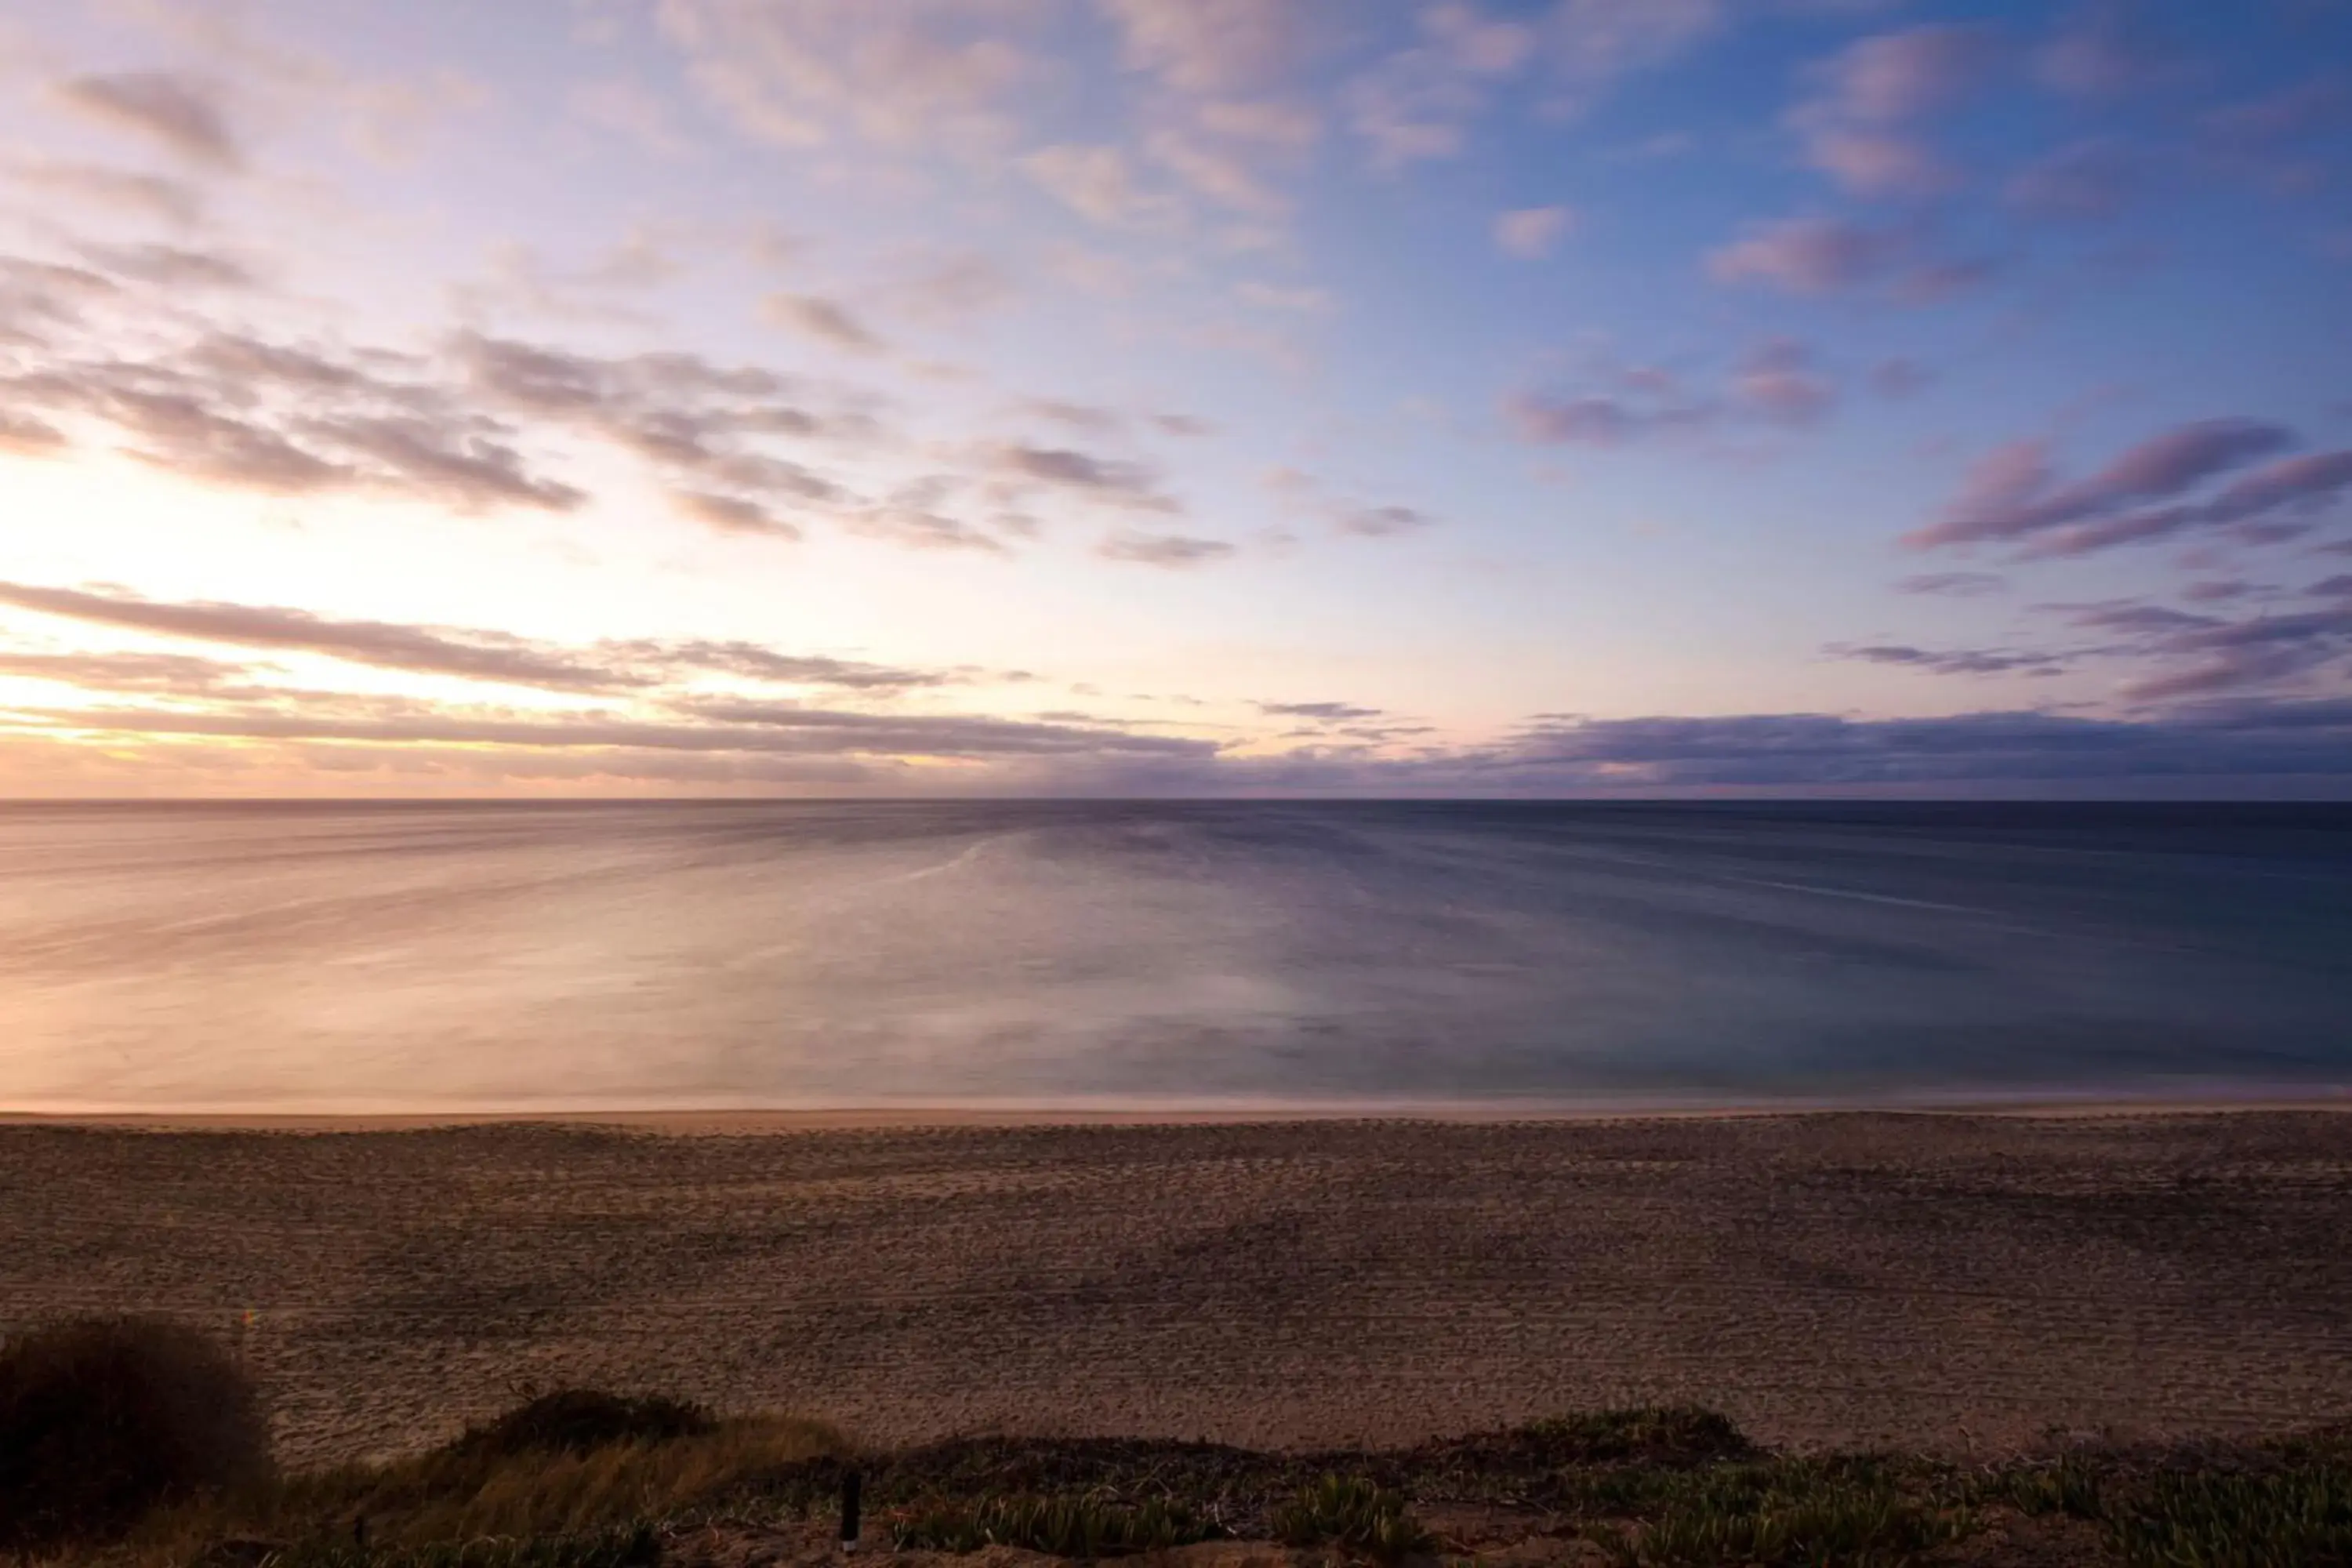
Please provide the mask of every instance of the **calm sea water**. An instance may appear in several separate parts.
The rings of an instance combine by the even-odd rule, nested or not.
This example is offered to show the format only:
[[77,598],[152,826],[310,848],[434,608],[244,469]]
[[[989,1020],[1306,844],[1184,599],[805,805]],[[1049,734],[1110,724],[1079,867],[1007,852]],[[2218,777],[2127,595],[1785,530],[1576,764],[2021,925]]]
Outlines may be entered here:
[[0,1106],[9,1109],[416,1110],[868,1105],[893,1101],[1197,1105],[1514,1100],[1609,1104],[2307,1091],[2352,1085],[2352,808],[2187,806],[735,804],[731,805],[0,806]]

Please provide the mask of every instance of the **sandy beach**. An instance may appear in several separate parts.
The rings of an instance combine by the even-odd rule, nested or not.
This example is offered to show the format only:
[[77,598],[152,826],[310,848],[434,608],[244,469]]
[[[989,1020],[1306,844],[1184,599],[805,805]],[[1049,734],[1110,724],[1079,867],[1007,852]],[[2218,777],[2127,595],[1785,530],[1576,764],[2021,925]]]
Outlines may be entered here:
[[1807,1447],[1896,1443],[1948,1451],[2025,1446],[2053,1428],[2140,1435],[2269,1431],[2352,1415],[2352,1119],[2329,1110],[2107,1114],[2047,1116],[1863,1113],[1625,1120],[1024,1123],[1019,1118],[717,1118],[398,1128],[0,1125],[0,1327],[77,1310],[166,1310],[235,1335],[272,1391],[285,1454],[303,1462],[415,1448],[538,1386],[587,1381],[826,1415],[881,1443],[973,1430],[1201,1436],[1273,1447],[1400,1442],[1612,1402],[1695,1400],[1725,1409],[1762,1441]]

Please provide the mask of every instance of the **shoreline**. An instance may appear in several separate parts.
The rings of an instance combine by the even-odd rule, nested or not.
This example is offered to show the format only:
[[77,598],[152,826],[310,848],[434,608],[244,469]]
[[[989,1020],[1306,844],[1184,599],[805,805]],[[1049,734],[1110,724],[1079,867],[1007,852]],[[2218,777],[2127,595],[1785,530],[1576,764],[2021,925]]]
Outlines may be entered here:
[[2352,1111],[2352,1086],[2298,1095],[2276,1092],[2146,1099],[2107,1095],[1871,1101],[1806,1100],[1725,1104],[1426,1100],[1151,1105],[971,1103],[765,1108],[499,1108],[457,1110],[262,1111],[246,1110],[137,1111],[98,1110],[34,1111],[0,1109],[0,1127],[48,1127],[166,1131],[373,1132],[508,1127],[606,1128],[682,1136],[938,1129],[1423,1124],[1464,1127],[1594,1123],[1696,1122],[1805,1118],[1925,1117],[2042,1121]]

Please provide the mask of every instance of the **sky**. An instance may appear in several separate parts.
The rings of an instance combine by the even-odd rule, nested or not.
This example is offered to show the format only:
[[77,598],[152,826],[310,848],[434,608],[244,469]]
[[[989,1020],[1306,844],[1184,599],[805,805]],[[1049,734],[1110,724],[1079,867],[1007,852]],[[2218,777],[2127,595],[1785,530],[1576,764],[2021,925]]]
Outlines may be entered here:
[[1846,0],[21,0],[0,11],[0,797],[632,795],[2352,795],[2352,0],[2010,5]]

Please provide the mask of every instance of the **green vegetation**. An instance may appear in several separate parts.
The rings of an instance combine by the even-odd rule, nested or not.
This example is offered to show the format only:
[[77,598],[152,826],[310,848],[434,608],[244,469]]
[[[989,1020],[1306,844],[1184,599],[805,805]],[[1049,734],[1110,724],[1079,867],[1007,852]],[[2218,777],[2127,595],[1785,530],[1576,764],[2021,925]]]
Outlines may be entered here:
[[2352,1470],[2342,1467],[2298,1466],[2270,1473],[2244,1474],[2158,1473],[2141,1495],[2126,1504],[2114,1519],[2116,1542],[2131,1568],[2340,1568],[2352,1563]]
[[1074,1559],[1110,1558],[1219,1539],[1280,1542],[1321,1563],[1459,1560],[1511,1542],[1639,1568],[1993,1568],[1993,1564],[2104,1563],[2112,1568],[2352,1568],[2352,1426],[2263,1442],[2154,1448],[2084,1447],[1978,1468],[1901,1455],[1786,1456],[1758,1449],[1720,1415],[1681,1407],[1591,1413],[1396,1451],[1282,1455],[1196,1442],[971,1438],[863,1456],[824,1423],[787,1417],[726,1417],[672,1399],[572,1389],[541,1394],[430,1451],[393,1462],[281,1477],[270,1469],[257,1400],[233,1360],[194,1334],[152,1321],[110,1321],[47,1328],[0,1345],[0,1554],[126,1568],[641,1568],[707,1551],[700,1531],[825,1532],[846,1471],[861,1471],[876,1534],[899,1549],[952,1552],[1012,1547]]
[[1621,1563],[1646,1568],[1700,1568],[1732,1563],[1765,1568],[1833,1563],[1865,1568],[1911,1563],[1933,1547],[1966,1539],[1977,1522],[1969,1510],[1905,1489],[1901,1471],[1868,1462],[1789,1460],[1691,1470],[1652,1489],[1633,1514],[1638,1521],[1604,1537]]
[[1403,1495],[1382,1489],[1366,1478],[1326,1475],[1275,1511],[1270,1521],[1274,1537],[1286,1544],[1299,1547],[1330,1545],[1382,1563],[1394,1563],[1429,1550],[1433,1540],[1412,1516]]
[[992,1545],[1012,1546],[1070,1558],[1093,1559],[1168,1548],[1210,1539],[1222,1533],[1182,1505],[1162,1498],[1151,1498],[1131,1507],[1094,1496],[991,1498],[974,1502],[941,1502],[903,1512],[889,1522],[895,1546],[965,1553]]

